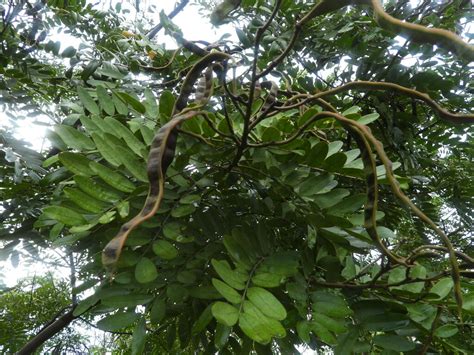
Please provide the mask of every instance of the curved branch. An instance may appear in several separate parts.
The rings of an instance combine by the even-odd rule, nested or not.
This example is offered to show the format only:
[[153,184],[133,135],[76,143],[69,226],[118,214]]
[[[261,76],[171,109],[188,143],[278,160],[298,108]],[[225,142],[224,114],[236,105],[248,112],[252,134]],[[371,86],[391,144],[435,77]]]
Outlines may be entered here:
[[453,32],[447,30],[435,28],[430,28],[416,24],[402,21],[393,17],[384,11],[383,7],[380,0],[322,0],[301,20],[305,22],[317,16],[323,15],[349,5],[369,5],[373,10],[375,20],[380,27],[393,33],[402,35],[415,42],[422,43],[429,43],[451,51],[461,58],[470,61],[474,61],[474,46],[469,44]]
[[21,355],[33,354],[42,344],[67,327],[73,320],[77,318],[73,313],[75,306],[73,306],[70,311],[69,311],[57,319],[48,326],[43,329],[23,346],[16,354]]
[[[170,19],[174,18],[180,11],[182,11],[189,2],[189,0],[182,0],[181,3],[176,6],[167,16]],[[153,39],[158,32],[163,28],[163,25],[160,23],[154,27],[147,33],[147,37],[149,40]]]
[[285,106],[275,107],[275,109],[285,110],[297,107],[310,101],[319,99],[330,95],[334,95],[338,93],[352,89],[358,89],[371,91],[374,90],[389,90],[398,92],[415,99],[421,100],[429,106],[443,119],[449,122],[457,124],[470,123],[474,123],[474,114],[471,113],[467,114],[456,114],[448,111],[435,102],[429,95],[397,84],[386,82],[356,81],[353,81],[332,89],[309,96],[302,94],[297,95],[290,99],[290,101],[300,98],[305,98],[296,104]]
[[[425,254],[421,254],[426,250],[434,250],[446,253],[446,252],[450,252],[449,251],[446,247],[439,245],[422,245],[422,246],[415,248],[407,259],[411,261],[411,262],[418,258],[418,257],[423,255]],[[473,258],[468,255],[464,253],[459,251],[455,251],[455,253],[459,258],[463,260],[468,264],[474,266],[474,258]]]
[[420,25],[401,21],[391,16],[385,12],[379,0],[365,0],[370,3],[370,4],[374,11],[374,17],[379,26],[391,32],[403,35],[416,42],[423,43],[429,43],[451,51],[460,57],[468,61],[474,61],[474,46],[469,44],[462,40],[462,38],[450,31],[436,28],[430,28]]

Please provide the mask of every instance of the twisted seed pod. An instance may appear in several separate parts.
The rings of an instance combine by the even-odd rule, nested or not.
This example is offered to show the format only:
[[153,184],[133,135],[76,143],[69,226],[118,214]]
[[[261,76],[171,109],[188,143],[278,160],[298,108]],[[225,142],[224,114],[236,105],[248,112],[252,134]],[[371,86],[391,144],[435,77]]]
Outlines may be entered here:
[[[179,125],[186,120],[203,113],[196,110],[196,106],[193,110],[184,110],[187,104],[187,100],[193,89],[195,83],[204,69],[210,66],[212,62],[230,58],[227,54],[219,52],[212,52],[203,58],[194,65],[186,77],[183,83],[180,94],[175,104],[171,120],[159,129],[152,142],[148,159],[147,167],[147,171],[149,183],[149,191],[146,200],[142,209],[136,216],[121,226],[120,230],[117,234],[105,247],[102,253],[102,262],[107,271],[111,274],[114,270],[124,245],[131,231],[143,222],[153,216],[159,208],[163,197],[164,189],[164,177],[167,169],[172,162],[174,157],[177,139]],[[196,97],[199,106],[204,105],[212,91],[212,69],[208,69],[204,76],[205,82],[201,82],[203,90],[199,88]]]

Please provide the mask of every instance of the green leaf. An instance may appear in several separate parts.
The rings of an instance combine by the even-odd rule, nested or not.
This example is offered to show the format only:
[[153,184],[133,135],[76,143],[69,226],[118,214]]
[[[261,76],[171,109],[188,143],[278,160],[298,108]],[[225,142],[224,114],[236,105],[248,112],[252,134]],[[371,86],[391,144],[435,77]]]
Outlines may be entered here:
[[300,184],[298,190],[299,194],[305,197],[310,197],[318,193],[325,193],[329,191],[338,184],[334,180],[333,175],[329,174],[322,174],[320,175],[312,175]]
[[104,111],[109,115],[114,115],[115,113],[115,108],[114,103],[111,96],[108,95],[107,91],[104,86],[100,85],[99,84],[96,88],[99,104],[103,111]]
[[310,322],[310,326],[312,330],[318,338],[319,338],[324,342],[331,345],[336,343],[336,338],[334,334],[321,324],[317,322]]
[[146,173],[146,164],[142,161],[137,159],[135,155],[129,150],[123,147],[119,146],[114,147],[119,155],[122,163],[131,174],[138,180],[144,182],[148,182],[148,177]]
[[352,213],[357,211],[361,209],[364,204],[366,200],[366,194],[361,193],[359,194],[355,194],[343,199],[343,201],[337,203],[329,209],[329,213],[333,215],[340,216],[348,213]]
[[92,140],[83,133],[74,128],[70,126],[64,125],[57,125],[54,129],[56,133],[57,133],[67,146],[77,150],[91,150],[95,148],[95,145]]
[[257,321],[253,329],[255,333],[262,337],[263,337],[263,333],[260,331],[264,328],[271,338],[273,336],[281,338],[286,336],[286,332],[280,322],[275,319],[270,318],[263,314],[259,308],[255,306],[252,302],[244,301],[243,305],[244,313],[240,316],[247,315],[255,317]]
[[183,285],[174,283],[168,286],[166,290],[166,294],[172,303],[176,304],[177,303],[182,303],[187,299],[189,295],[189,291]]
[[207,326],[211,321],[213,316],[211,310],[213,305],[212,304],[208,306],[207,306],[203,312],[201,314],[198,319],[193,325],[192,330],[192,335],[196,335],[202,332]]
[[309,343],[311,339],[310,338],[311,329],[310,324],[308,321],[298,321],[296,325],[296,330],[299,337],[302,340],[306,343],[308,344]]
[[43,214],[47,217],[55,220],[65,225],[70,226],[76,226],[81,225],[87,223],[87,220],[80,214],[70,209],[64,207],[58,206],[49,206],[43,209]]
[[175,208],[171,211],[171,215],[176,218],[184,217],[189,215],[193,213],[196,209],[197,208],[193,205],[189,204],[184,204],[186,205],[180,205]]
[[99,127],[92,118],[95,116],[88,117],[84,115],[81,115],[80,118],[82,125],[90,135],[93,133],[101,133],[101,129]]
[[306,302],[307,300],[308,295],[307,294],[305,285],[304,285],[300,283],[294,282],[292,283],[287,283],[286,285],[286,289],[288,293],[288,296],[297,301],[302,302]]
[[358,106],[353,106],[349,108],[342,113],[343,116],[347,116],[356,114],[362,109]]
[[284,307],[280,302],[273,294],[266,290],[262,288],[258,287],[252,287],[247,290],[247,296],[250,301],[264,314],[271,318],[279,320],[285,319],[287,315],[286,311]]
[[76,295],[80,294],[86,290],[87,290],[96,285],[99,281],[100,280],[94,279],[90,279],[85,281],[84,282],[77,286],[72,289],[72,294],[76,294]]
[[190,195],[186,195],[182,197],[179,201],[179,203],[184,204],[191,204],[199,202],[201,200],[201,196],[199,195],[192,194]]
[[325,328],[330,331],[337,334],[345,332],[346,330],[345,322],[344,321],[340,319],[336,319],[329,317],[322,313],[317,312],[313,312],[313,316],[312,321],[313,322],[317,323]]
[[437,295],[437,300],[439,300],[443,299],[450,293],[452,289],[454,284],[452,279],[447,277],[448,278],[443,278],[438,281],[430,290],[429,293]]
[[112,100],[118,113],[122,115],[128,115],[129,110],[128,109],[127,105],[123,102],[121,98],[119,98],[113,91],[112,96]]
[[102,224],[107,224],[111,222],[115,219],[116,211],[106,211],[98,220],[98,222]]
[[104,159],[112,165],[116,167],[117,167],[121,164],[121,160],[120,159],[117,155],[112,146],[108,144],[108,142],[98,134],[94,133],[91,134],[91,135],[97,147],[97,148]]
[[[410,269],[409,274],[410,278],[414,279],[419,278],[421,279],[426,278],[427,274],[426,268],[421,265],[418,264],[411,268]],[[403,290],[409,291],[409,292],[418,294],[422,291],[425,286],[425,282],[421,281],[420,282],[412,283],[405,285],[403,285]]]
[[92,161],[90,163],[90,168],[106,183],[120,191],[126,192],[130,192],[135,189],[135,185],[122,175],[103,165]]
[[160,115],[166,118],[165,122],[171,117],[175,101],[173,94],[169,91],[166,90],[161,93],[159,100],[159,111]]
[[101,212],[106,206],[106,205],[89,195],[84,193],[77,189],[70,188],[66,188],[62,191],[64,191],[65,195],[80,207],[90,212],[97,213]]
[[359,123],[367,125],[368,124],[378,119],[381,116],[377,113],[370,113],[372,114],[365,115],[360,118],[357,120]]
[[152,260],[146,257],[142,257],[138,262],[135,268],[135,279],[140,283],[146,283],[151,282],[157,278],[158,274],[156,267]]
[[94,174],[89,167],[90,160],[83,155],[76,153],[67,152],[59,153],[59,161],[70,171],[75,174],[86,176],[90,176]]
[[132,354],[133,355],[143,354],[145,346],[146,338],[146,322],[145,318],[142,318],[138,323],[135,328],[133,332],[132,338],[132,342],[131,346]]
[[236,27],[235,29],[237,36],[239,40],[242,44],[244,48],[247,48],[251,46],[252,44],[252,43],[246,35],[245,32],[240,29],[241,28]]
[[244,290],[245,286],[246,279],[244,279],[238,274],[230,268],[229,264],[225,261],[221,261],[214,259],[211,260],[212,265],[221,279],[225,281],[229,285],[235,289],[240,290]]
[[236,324],[239,318],[239,310],[233,306],[227,303],[218,301],[213,304],[211,310],[212,314],[217,321],[223,324],[228,326],[232,326]]
[[[223,240],[225,248],[231,257],[237,262],[249,269],[253,263],[255,255],[253,255],[252,251],[245,247],[242,242],[246,236],[244,235],[239,236],[234,234],[230,235],[225,235]],[[242,237],[242,240],[239,238]]]
[[409,321],[406,316],[407,315],[395,313],[387,313],[385,314],[380,314],[370,315],[364,318],[363,322],[366,330],[371,331],[388,331],[405,328],[409,323]]
[[184,271],[180,271],[177,275],[177,280],[182,283],[185,284],[193,284],[196,280],[196,273],[192,271],[188,270],[182,270]]
[[416,303],[414,304],[410,304],[406,305],[408,312],[409,317],[415,322],[420,324],[427,330],[431,329],[433,321],[435,320],[437,311],[436,307],[432,306],[433,305]]
[[107,117],[103,120],[106,124],[113,128],[113,131],[117,133],[119,137],[123,138],[127,144],[130,148],[137,156],[142,157],[144,156],[145,146],[127,127],[117,120],[111,117]]
[[258,272],[252,277],[252,282],[255,286],[259,286],[267,288],[276,287],[278,287],[283,280],[283,279],[282,275],[272,273],[264,272]]
[[266,324],[262,322],[260,318],[252,314],[246,313],[242,313],[239,318],[239,326],[244,333],[251,339],[261,344],[266,344],[270,342],[272,337],[272,331],[266,327]]
[[146,112],[147,116],[153,119],[157,119],[155,118],[157,117],[159,112],[157,102],[152,90],[148,88],[147,87],[144,91],[145,99],[144,103],[146,110]]
[[93,196],[97,199],[101,201],[107,202],[111,202],[113,203],[119,201],[120,197],[116,192],[106,188],[100,185],[93,181],[89,178],[82,176],[78,175],[74,176],[74,180],[79,188],[83,191],[89,195]]
[[118,295],[114,295],[107,297],[101,297],[101,304],[106,306],[116,308],[133,307],[149,303],[153,299],[153,295],[133,293],[134,294]]
[[97,327],[102,330],[111,332],[112,331],[116,331],[124,328],[129,326],[135,322],[140,316],[140,315],[133,312],[128,312],[124,313],[120,312],[115,314],[109,315],[97,322]]
[[212,283],[219,293],[228,301],[232,303],[237,304],[241,302],[241,295],[231,287],[229,286],[225,283],[217,279],[213,278],[212,279]]
[[232,328],[224,325],[222,323],[218,323],[216,327],[215,335],[214,339],[214,343],[217,349],[220,349],[224,347],[228,340],[231,332]]
[[437,337],[444,338],[448,338],[453,336],[458,333],[459,329],[458,328],[455,324],[446,324],[444,325],[439,327],[435,329],[434,335]]
[[62,57],[66,58],[70,58],[74,56],[75,55],[77,51],[73,46],[70,46],[65,49],[64,50],[61,54]]
[[353,313],[347,305],[344,299],[340,296],[336,294],[325,291],[317,291],[310,294],[313,302],[313,310],[324,314],[330,317],[343,318]]
[[100,114],[100,110],[98,106],[94,100],[87,91],[87,90],[82,87],[78,86],[77,90],[79,98],[84,106],[91,114],[95,114],[98,115]]
[[83,314],[96,304],[99,300],[97,296],[94,294],[80,301],[73,311],[73,315],[77,317]]
[[472,292],[463,296],[463,303],[462,308],[468,312],[474,314],[474,293]]
[[376,335],[374,338],[374,343],[378,346],[383,348],[383,349],[395,351],[398,353],[401,352],[414,350],[416,346],[412,341],[410,341],[405,337],[397,335],[387,334],[383,334],[381,335]]
[[163,240],[159,240],[155,242],[154,241],[152,248],[155,254],[159,256],[161,258],[165,260],[171,260],[177,257],[178,255],[178,251],[170,242]]
[[326,209],[331,207],[337,204],[342,201],[345,197],[349,196],[350,192],[349,191],[345,189],[341,189],[337,188],[324,194],[318,194],[313,197],[314,202],[322,209]]
[[119,71],[117,67],[113,64],[108,62],[103,62],[101,68],[97,71],[106,76],[116,79],[123,79],[126,75]]
[[280,130],[273,126],[266,127],[262,134],[262,141],[277,141],[281,139],[281,134]]
[[156,298],[153,303],[152,306],[150,313],[150,320],[152,323],[159,324],[164,317],[166,313],[166,303],[164,299],[160,298]]
[[130,105],[134,110],[142,114],[146,112],[145,106],[138,100],[131,95],[125,92],[115,92],[116,95],[126,103]]
[[343,167],[346,162],[347,158],[346,154],[342,152],[338,152],[330,156],[324,161],[322,165],[322,169],[332,172],[336,172],[343,168]]
[[155,134],[153,130],[150,128],[144,125],[140,125],[140,132],[146,145],[151,145],[152,142]]
[[311,166],[321,166],[324,160],[325,160],[328,153],[328,144],[324,142],[320,142],[317,144],[311,149],[306,158],[307,164]]
[[299,254],[295,252],[290,251],[288,252],[278,252],[265,259],[262,263],[257,272],[264,272],[276,274],[281,276],[282,278],[292,276],[297,273],[298,268],[299,264]]
[[95,72],[100,65],[100,62],[97,60],[91,60],[86,66],[81,74],[81,79],[85,81],[87,81],[90,76]]

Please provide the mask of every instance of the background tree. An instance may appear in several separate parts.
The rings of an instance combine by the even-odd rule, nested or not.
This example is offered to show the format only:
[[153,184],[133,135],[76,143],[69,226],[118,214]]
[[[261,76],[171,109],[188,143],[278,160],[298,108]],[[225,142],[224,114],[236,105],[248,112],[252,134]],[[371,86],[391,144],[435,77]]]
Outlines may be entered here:
[[[387,353],[472,352],[473,287],[472,226],[473,188],[472,178],[472,89],[468,81],[474,50],[466,41],[469,1],[424,1],[413,7],[409,1],[386,2],[354,0],[307,2],[309,1],[225,1],[209,11],[208,1],[197,2],[216,27],[227,21],[235,25],[236,40],[225,33],[218,42],[188,41],[172,20],[189,2],[181,2],[169,16],[134,1],[136,15],[133,21],[119,5],[104,12],[83,1],[4,4],[2,32],[2,98],[9,113],[44,112],[55,121],[48,136],[53,147],[45,158],[5,133],[1,142],[5,166],[2,180],[3,256],[15,262],[22,246],[57,248],[82,257],[73,274],[80,281],[75,292],[79,301],[35,337],[21,351],[31,351],[79,317],[116,336],[119,348],[131,348],[133,353],[152,352],[292,353],[305,348],[342,353],[383,352]],[[57,29],[81,40],[80,48],[68,47],[60,52],[60,44],[48,38]],[[173,51],[153,39],[161,30],[180,45]],[[208,67],[216,74],[210,82]]]

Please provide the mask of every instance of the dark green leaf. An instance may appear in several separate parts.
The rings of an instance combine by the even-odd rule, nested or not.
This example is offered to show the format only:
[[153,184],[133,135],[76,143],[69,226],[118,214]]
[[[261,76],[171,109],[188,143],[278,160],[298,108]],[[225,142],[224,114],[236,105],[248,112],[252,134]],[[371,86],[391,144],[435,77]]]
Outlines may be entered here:
[[80,86],[78,86],[77,90],[79,97],[81,101],[84,106],[90,113],[98,115],[100,114],[100,111],[98,106],[94,100],[90,95],[87,90]]
[[145,318],[142,318],[138,323],[135,328],[133,332],[132,339],[132,347],[131,345],[132,355],[134,355],[143,354],[145,346],[146,336],[146,323]]
[[144,257],[140,259],[135,268],[135,279],[140,283],[147,283],[152,281],[156,279],[158,275],[158,273],[155,264],[148,258]]
[[84,217],[80,214],[70,209],[64,207],[58,206],[49,206],[43,209],[43,214],[47,217],[55,220],[65,225],[70,226],[76,226],[81,225],[87,223]]
[[140,315],[133,312],[128,312],[124,313],[120,312],[115,314],[109,315],[105,317],[98,322],[97,323],[97,327],[102,330],[107,331],[116,331],[127,327],[133,324],[140,316]]
[[152,247],[155,254],[159,256],[161,258],[165,260],[171,260],[177,257],[178,255],[178,251],[170,242],[163,240],[159,240],[155,242],[154,242]]
[[98,98],[100,106],[108,115],[114,115],[115,111],[115,108],[114,103],[111,96],[110,97],[108,93],[104,86],[100,85],[99,84],[96,88]]

